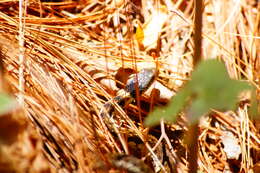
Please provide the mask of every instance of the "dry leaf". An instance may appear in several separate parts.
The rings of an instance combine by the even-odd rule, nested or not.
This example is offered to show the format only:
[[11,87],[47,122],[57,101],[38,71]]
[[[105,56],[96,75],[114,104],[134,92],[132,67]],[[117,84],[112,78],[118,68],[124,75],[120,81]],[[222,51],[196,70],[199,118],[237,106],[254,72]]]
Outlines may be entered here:
[[221,139],[224,146],[224,150],[226,154],[228,159],[236,159],[236,160],[238,159],[240,154],[241,154],[241,148],[239,144],[238,145],[238,140],[233,134],[233,133],[226,131],[222,137],[221,135]]
[[167,19],[167,9],[165,6],[161,6],[161,7],[154,9],[151,16],[149,18],[147,22],[142,26],[139,23],[137,29],[135,36],[139,44],[140,45],[146,49],[156,48],[157,46],[157,41],[159,37],[161,31]]

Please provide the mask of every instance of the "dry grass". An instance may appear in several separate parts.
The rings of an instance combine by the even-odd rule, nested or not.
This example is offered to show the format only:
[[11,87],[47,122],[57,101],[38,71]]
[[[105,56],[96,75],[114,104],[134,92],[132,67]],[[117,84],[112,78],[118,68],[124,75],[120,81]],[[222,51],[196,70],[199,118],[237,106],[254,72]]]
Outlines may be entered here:
[[[174,151],[178,156],[178,164],[163,141],[153,152],[152,150],[160,135],[160,127],[154,127],[149,129],[140,124],[140,117],[144,118],[154,106],[165,104],[169,99],[182,85],[188,79],[193,68],[192,61],[193,48],[192,35],[193,27],[192,23],[194,11],[193,1],[173,0],[164,0],[162,4],[158,1],[137,1],[109,0],[105,2],[101,1],[74,1],[52,2],[29,1],[21,8],[25,11],[19,18],[19,2],[12,0],[0,1],[0,42],[5,74],[4,78],[8,83],[3,87],[18,98],[22,106],[14,112],[1,116],[0,127],[11,133],[0,133],[0,170],[6,172],[56,172],[60,170],[64,172],[71,172],[75,170],[79,172],[117,172],[116,164],[122,159],[135,159],[120,157],[118,153],[127,153],[144,160],[149,167],[168,172],[172,171],[172,167],[176,167],[179,172],[187,172],[187,152],[182,137],[186,130],[181,121],[177,124],[166,127],[166,134],[171,140]],[[204,1],[202,54],[204,59],[219,58],[225,63],[231,78],[246,80],[256,86],[258,94],[260,90],[260,12],[260,2],[248,0],[227,1],[214,0]],[[225,112],[213,111],[210,116],[201,120],[199,142],[199,169],[203,172],[257,172],[260,168],[260,148],[259,121],[252,121],[248,114],[248,97],[240,99],[237,110]],[[119,86],[114,79],[119,80],[121,74],[116,74],[120,67],[133,69],[137,71],[145,67],[157,67],[159,72],[156,86],[161,93],[156,100],[156,92],[149,92],[140,98],[140,104],[133,103],[123,108],[117,105],[114,117],[120,126],[118,133],[112,133],[108,130],[100,116],[100,112],[105,102],[115,96]],[[149,27],[149,18],[156,9],[167,15],[163,27],[158,29],[159,37],[153,45],[142,44],[136,31],[145,31],[145,27]],[[223,138],[230,131],[242,152],[238,159],[229,159],[224,149]],[[156,31],[150,35],[144,32],[144,38],[153,37]],[[161,165],[162,155],[166,161]]]

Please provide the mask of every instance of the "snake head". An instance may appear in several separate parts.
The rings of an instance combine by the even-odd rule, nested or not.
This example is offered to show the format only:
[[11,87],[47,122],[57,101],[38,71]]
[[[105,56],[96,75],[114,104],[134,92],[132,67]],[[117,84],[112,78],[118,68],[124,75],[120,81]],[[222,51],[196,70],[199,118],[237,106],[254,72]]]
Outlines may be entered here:
[[157,70],[154,68],[144,68],[146,69],[142,69],[139,73],[135,74],[127,81],[126,85],[125,90],[130,93],[131,96],[135,98],[138,91],[140,95],[141,94],[147,90],[150,86],[154,80],[156,75]]

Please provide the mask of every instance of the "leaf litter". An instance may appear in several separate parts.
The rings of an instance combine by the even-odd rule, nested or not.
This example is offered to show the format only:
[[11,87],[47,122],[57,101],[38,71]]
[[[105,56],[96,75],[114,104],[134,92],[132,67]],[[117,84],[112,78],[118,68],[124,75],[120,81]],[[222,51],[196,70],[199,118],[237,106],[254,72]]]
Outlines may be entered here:
[[[163,142],[153,149],[157,143],[161,132],[159,127],[145,128],[140,121],[140,114],[142,119],[156,106],[162,106],[169,102],[169,96],[179,92],[183,86],[188,81],[193,70],[192,61],[193,46],[192,39],[192,18],[194,1],[118,1],[97,1],[49,2],[31,1],[26,5],[24,38],[25,44],[25,69],[24,76],[19,76],[20,65],[18,59],[19,54],[18,1],[4,1],[0,3],[0,31],[1,55],[4,66],[6,84],[8,92],[13,95],[22,94],[24,98],[24,104],[19,111],[5,113],[1,118],[1,122],[22,128],[20,130],[6,129],[15,133],[8,133],[6,138],[15,139],[6,145],[1,143],[1,154],[0,163],[7,166],[1,167],[1,171],[26,172],[55,172],[59,170],[63,172],[103,172],[121,171],[128,168],[120,168],[114,166],[120,162],[116,158],[128,159],[133,156],[137,163],[142,165],[141,159],[152,169],[164,172],[171,172],[174,166],[179,172],[187,172],[186,147],[183,142],[183,137],[185,130],[185,115],[180,117],[176,124],[166,124],[165,131],[179,159],[178,163]],[[205,59],[218,57],[225,63],[229,76],[234,79],[247,80],[258,89],[255,91],[259,94],[259,69],[260,65],[259,56],[259,4],[255,1],[244,0],[235,2],[212,1],[205,3],[203,26],[203,46],[202,51]],[[201,172],[257,172],[259,168],[259,120],[249,119],[248,108],[250,102],[246,99],[236,101],[240,103],[236,111],[224,112],[217,110],[210,112],[211,116],[203,118],[200,126],[199,147],[199,167]],[[117,82],[114,77],[119,68],[128,68],[138,71],[143,68],[152,66],[159,70],[155,87],[160,93],[151,91],[139,98],[140,105],[138,101],[125,106],[116,105],[113,115],[120,128],[121,140],[107,129],[98,115],[104,103],[114,97],[119,89]],[[221,137],[227,132],[231,132],[237,147],[240,146],[242,152],[236,161],[229,159],[223,145]],[[145,40],[153,40],[142,43],[146,49],[141,49],[140,42],[134,37],[138,30],[134,23],[134,19],[143,29]],[[157,11],[163,10],[163,19],[157,29],[151,34],[145,33],[153,29],[154,22],[152,17]],[[23,78],[25,82],[24,92],[19,91],[18,81]],[[11,138],[17,134],[20,138]],[[151,25],[146,24],[149,18]],[[178,14],[172,12],[177,10]]]

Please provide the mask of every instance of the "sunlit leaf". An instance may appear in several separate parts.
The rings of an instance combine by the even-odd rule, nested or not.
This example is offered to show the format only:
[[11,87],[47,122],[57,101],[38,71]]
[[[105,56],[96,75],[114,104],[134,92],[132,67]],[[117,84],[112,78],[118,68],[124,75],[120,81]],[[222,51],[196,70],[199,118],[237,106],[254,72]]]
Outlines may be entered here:
[[152,11],[152,15],[150,17],[142,27],[143,28],[142,32],[139,33],[140,38],[144,38],[142,40],[142,44],[144,47],[145,48],[149,47],[151,48],[155,48],[157,44],[157,41],[164,25],[168,17],[167,11],[167,7],[165,6],[161,6],[157,8],[156,8]]
[[143,46],[144,34],[144,32],[142,26],[138,23],[137,29],[136,30],[135,37],[139,45]]

